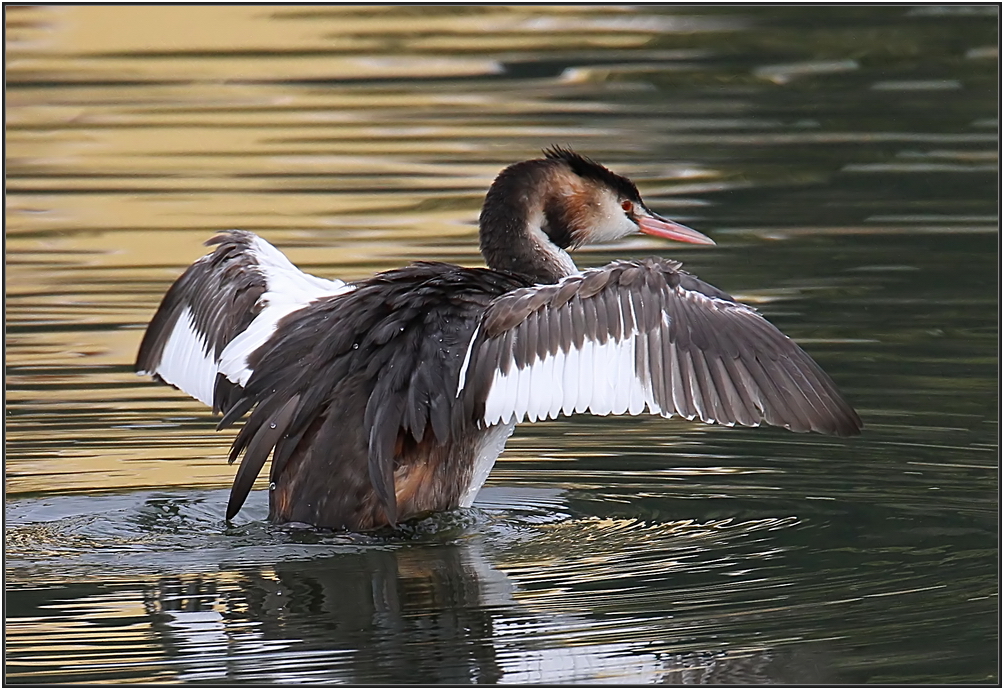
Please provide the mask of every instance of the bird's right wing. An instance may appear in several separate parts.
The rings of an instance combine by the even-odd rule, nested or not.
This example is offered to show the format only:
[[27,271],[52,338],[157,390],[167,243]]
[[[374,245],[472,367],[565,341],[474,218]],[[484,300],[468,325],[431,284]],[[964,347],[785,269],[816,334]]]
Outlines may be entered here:
[[252,372],[247,358],[271,337],[280,318],[318,299],[351,291],[354,287],[339,280],[326,280],[302,272],[271,244],[250,232],[232,231],[213,236],[206,244],[217,245],[215,251],[195,261],[169,289],[149,325],[142,341],[135,366],[137,374],[153,376],[180,389],[219,412],[226,412],[237,389],[245,385]]
[[731,425],[758,426],[761,422],[794,430],[853,436],[861,431],[861,420],[830,379],[802,349],[751,308],[681,270],[679,263],[661,259],[621,261],[565,278],[557,284],[520,289],[496,299],[486,311],[468,349],[456,389],[465,417],[486,426],[524,420],[533,421],[584,412],[600,415],[650,413]]

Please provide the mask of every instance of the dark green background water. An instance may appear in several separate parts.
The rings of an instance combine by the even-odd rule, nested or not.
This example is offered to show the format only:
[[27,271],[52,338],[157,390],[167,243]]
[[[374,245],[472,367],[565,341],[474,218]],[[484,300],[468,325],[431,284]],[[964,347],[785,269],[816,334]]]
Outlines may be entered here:
[[[6,425],[6,681],[466,683],[470,682],[999,683],[999,20],[996,6],[565,8],[16,8],[7,10]],[[141,331],[164,291],[216,230],[237,227],[259,231],[312,273],[353,279],[421,257],[477,265],[475,221],[483,193],[496,171],[551,144],[567,144],[636,179],[651,207],[714,237],[717,248],[682,247],[640,238],[578,254],[580,266],[657,253],[682,260],[691,272],[753,304],[820,361],[859,410],[867,428],[859,439],[842,440],[763,429],[729,429],[655,418],[580,418],[520,427],[473,509],[429,519],[392,539],[290,531],[267,525],[265,491],[256,491],[232,525],[222,519],[232,471],[224,462],[230,439],[198,403],[131,375]]]

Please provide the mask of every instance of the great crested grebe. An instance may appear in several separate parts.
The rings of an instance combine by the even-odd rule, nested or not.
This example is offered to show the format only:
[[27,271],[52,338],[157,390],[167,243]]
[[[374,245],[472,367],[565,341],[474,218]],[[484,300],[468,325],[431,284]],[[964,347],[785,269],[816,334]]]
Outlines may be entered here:
[[543,158],[516,163],[501,172],[488,191],[480,217],[480,248],[489,269],[422,261],[353,283],[318,278],[301,272],[270,244],[250,232],[230,231],[207,241],[217,249],[192,264],[168,291],[144,335],[135,370],[175,386],[223,414],[221,429],[251,412],[232,445],[230,463],[243,454],[227,507],[228,520],[237,513],[271,452],[269,519],[357,531],[371,530],[426,513],[471,505],[517,423],[587,412],[597,415],[649,413],[730,425],[758,426],[761,422],[794,430],[854,436],[862,422],[829,378],[805,352],[751,308],[682,270],[679,262],[658,258],[618,262],[579,272],[566,250],[639,232],[684,242],[714,244],[708,237],[650,212],[633,182],[570,150],[551,148]]

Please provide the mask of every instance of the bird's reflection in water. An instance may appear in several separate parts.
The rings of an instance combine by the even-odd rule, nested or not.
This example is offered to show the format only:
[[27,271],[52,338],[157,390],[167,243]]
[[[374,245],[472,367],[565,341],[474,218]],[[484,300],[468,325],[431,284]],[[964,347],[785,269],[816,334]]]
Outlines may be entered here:
[[600,623],[589,615],[551,612],[533,606],[532,599],[519,596],[512,580],[490,562],[483,537],[473,536],[449,544],[366,546],[311,560],[279,563],[273,567],[220,575],[226,586],[212,578],[162,580],[156,590],[148,592],[147,607],[165,650],[174,657],[180,680],[456,684],[510,682],[719,683],[826,682],[831,679],[815,646],[750,649],[738,651],[670,651],[671,644],[656,646],[650,641],[615,641],[607,631],[597,638],[587,633]]
[[463,545],[373,549],[302,563],[288,563],[277,566],[271,576],[260,573],[248,575],[243,585],[247,594],[248,617],[261,621],[261,631],[266,638],[301,639],[307,647],[345,649],[351,652],[349,676],[390,682],[491,683],[502,679],[493,648],[493,606],[498,605],[499,583],[505,585],[505,575],[476,561],[472,549]]

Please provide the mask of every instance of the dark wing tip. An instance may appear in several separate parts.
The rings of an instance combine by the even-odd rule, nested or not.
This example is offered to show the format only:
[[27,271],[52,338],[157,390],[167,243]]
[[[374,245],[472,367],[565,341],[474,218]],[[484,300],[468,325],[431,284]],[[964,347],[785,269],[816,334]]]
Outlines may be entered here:
[[863,422],[858,414],[848,405],[847,413],[837,419],[838,425],[834,431],[834,435],[842,437],[852,437],[861,435],[864,428]]
[[[776,365],[766,367],[765,372],[774,386],[781,385],[777,390],[786,390],[783,401],[775,397],[772,401],[772,414],[765,417],[768,424],[787,426],[797,431],[808,431],[841,437],[859,436],[864,425],[858,414],[841,393],[833,381],[812,358],[792,342],[790,346],[796,349],[790,358],[780,358],[791,364],[797,363],[796,376],[792,376],[792,371]],[[793,382],[794,388],[788,388]]]
[[863,427],[860,416],[842,394],[833,380],[805,351],[792,343],[803,360],[801,373],[805,376],[806,386],[799,390],[809,403],[807,409],[814,431],[842,437],[859,436]]
[[664,314],[669,317],[667,325],[659,326],[662,356],[674,363],[675,375],[655,391],[659,405],[688,417],[694,411],[703,419],[725,424],[756,425],[764,423],[798,432],[812,432],[846,437],[860,434],[863,425],[860,418],[825,371],[802,349],[752,308],[737,302],[729,295],[663,261],[642,262],[646,276],[657,278],[650,283],[631,275],[632,290],[654,295]]
[[851,437],[858,436],[862,433],[863,424],[854,410],[847,405],[845,401],[841,400],[839,410],[828,410],[824,413],[803,410],[803,413],[808,413],[809,426],[797,430],[841,437]]

